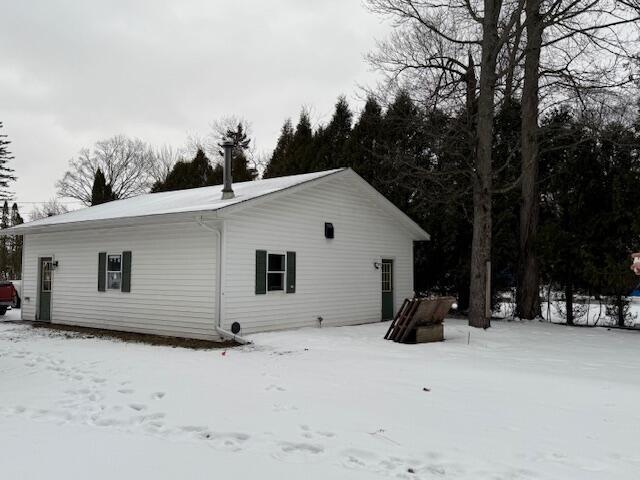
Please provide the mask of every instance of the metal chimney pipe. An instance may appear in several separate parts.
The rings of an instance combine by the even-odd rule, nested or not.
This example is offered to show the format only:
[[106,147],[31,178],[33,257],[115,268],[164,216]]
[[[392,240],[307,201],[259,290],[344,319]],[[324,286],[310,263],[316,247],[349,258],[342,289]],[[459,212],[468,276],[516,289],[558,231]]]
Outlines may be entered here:
[[222,200],[230,199],[235,197],[232,187],[232,157],[234,144],[231,140],[227,140],[222,143],[222,146],[224,150],[224,168],[223,172],[224,182],[222,193]]

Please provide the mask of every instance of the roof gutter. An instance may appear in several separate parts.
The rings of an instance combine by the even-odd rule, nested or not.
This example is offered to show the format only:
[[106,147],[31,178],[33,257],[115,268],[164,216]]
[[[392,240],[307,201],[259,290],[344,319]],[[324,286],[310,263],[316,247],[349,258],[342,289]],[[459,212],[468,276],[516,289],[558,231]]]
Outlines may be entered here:
[[223,339],[231,340],[244,345],[253,343],[241,336],[232,333],[222,328],[222,293],[222,238],[223,234],[221,229],[218,227],[213,227],[203,222],[201,217],[196,219],[196,222],[204,229],[214,233],[217,237],[217,256],[216,307],[217,312],[215,330]]

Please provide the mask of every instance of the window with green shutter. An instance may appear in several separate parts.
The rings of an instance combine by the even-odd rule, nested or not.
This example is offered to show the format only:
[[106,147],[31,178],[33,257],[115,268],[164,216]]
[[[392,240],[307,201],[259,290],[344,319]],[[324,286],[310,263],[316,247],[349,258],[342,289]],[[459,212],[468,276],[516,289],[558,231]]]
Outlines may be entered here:
[[106,264],[107,252],[100,252],[98,255],[98,291],[104,292],[106,289]]
[[131,271],[132,255],[131,251],[123,251],[122,254],[122,274],[121,291],[127,293],[131,292]]
[[267,262],[267,291],[284,291],[285,287],[286,259],[285,254],[275,253],[268,253]]
[[265,294],[268,292],[278,292],[295,293],[296,289],[296,252],[290,252],[283,253],[279,252],[269,252],[265,250],[256,250],[255,291],[256,294]]
[[125,251],[120,253],[116,253],[100,252],[98,258],[98,291],[103,292],[109,290],[115,290],[123,292],[131,292],[131,263],[132,255],[131,251]]
[[286,271],[286,293],[295,293],[296,289],[296,252],[287,252]]
[[255,266],[256,264],[255,279],[255,294],[266,294],[267,289],[266,280],[267,258],[267,254],[266,250],[256,250],[256,259]]

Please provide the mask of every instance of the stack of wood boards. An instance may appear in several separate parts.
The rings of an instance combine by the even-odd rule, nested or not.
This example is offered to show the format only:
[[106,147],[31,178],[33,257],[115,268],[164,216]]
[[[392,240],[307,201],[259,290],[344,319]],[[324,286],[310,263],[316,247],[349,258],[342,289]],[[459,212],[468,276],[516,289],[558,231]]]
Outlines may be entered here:
[[419,298],[405,299],[401,307],[392,322],[384,338],[403,343],[423,343],[443,340],[443,320],[455,302],[454,297],[440,297],[438,298]]

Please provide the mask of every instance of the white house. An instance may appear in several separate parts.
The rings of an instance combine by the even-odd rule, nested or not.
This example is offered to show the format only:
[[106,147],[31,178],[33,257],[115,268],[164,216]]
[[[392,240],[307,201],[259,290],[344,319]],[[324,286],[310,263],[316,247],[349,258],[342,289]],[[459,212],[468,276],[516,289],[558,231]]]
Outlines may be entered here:
[[22,319],[135,332],[213,340],[232,335],[304,326],[357,324],[391,318],[404,298],[413,294],[413,241],[429,240],[428,234],[349,168],[234,184],[232,188],[216,186],[144,195],[91,207],[17,226],[2,233],[24,235]]

